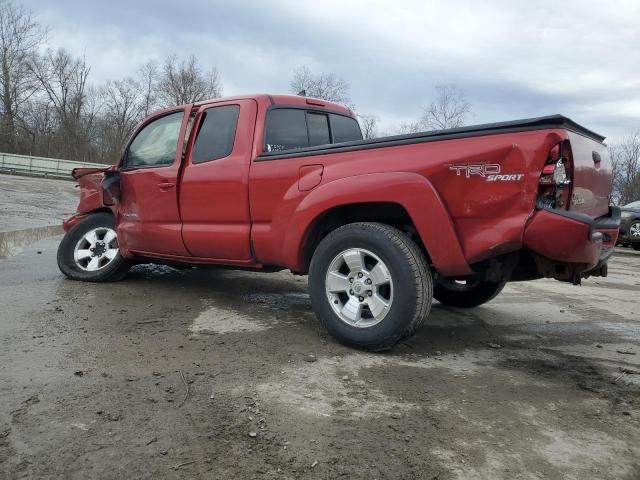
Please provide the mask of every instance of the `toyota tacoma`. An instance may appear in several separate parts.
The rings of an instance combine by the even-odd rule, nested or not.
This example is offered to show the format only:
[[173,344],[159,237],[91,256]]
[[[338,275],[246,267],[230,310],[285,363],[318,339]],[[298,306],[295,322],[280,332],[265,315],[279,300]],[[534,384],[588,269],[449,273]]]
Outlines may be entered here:
[[162,110],[143,120],[127,143],[117,164],[103,169],[76,169],[73,173],[82,191],[77,213],[63,223],[66,233],[58,249],[58,265],[66,276],[75,280],[97,282],[121,280],[134,263],[221,265],[258,270],[288,269],[295,274],[307,274],[313,311],[330,333],[346,344],[374,351],[384,350],[414,333],[428,316],[433,299],[452,307],[471,308],[489,301],[501,292],[506,282],[551,278],[576,284],[590,276],[607,276],[607,261],[617,240],[621,210],[610,206],[611,164],[603,137],[560,115],[364,140],[353,111],[331,102],[298,96],[256,95],[216,99]]

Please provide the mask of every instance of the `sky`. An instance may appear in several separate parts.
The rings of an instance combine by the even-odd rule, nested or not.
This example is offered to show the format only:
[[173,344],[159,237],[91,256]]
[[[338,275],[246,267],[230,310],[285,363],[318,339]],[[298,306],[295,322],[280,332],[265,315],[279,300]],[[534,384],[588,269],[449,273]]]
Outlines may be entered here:
[[63,47],[78,55],[84,55],[92,67],[91,80],[96,84],[134,74],[141,64],[152,58],[161,61],[170,53],[184,58],[194,53],[205,68],[216,67],[221,75],[225,95],[252,93],[288,93],[293,70],[305,64],[314,72],[333,72],[347,81],[357,112],[377,115],[383,130],[390,133],[402,123],[417,120],[435,96],[435,85],[452,83],[465,92],[475,113],[468,123],[503,121],[560,113],[609,138],[609,144],[640,128],[640,0],[581,1],[563,0],[548,1],[398,0],[391,1],[373,0],[265,0],[261,1],[149,0],[125,1],[27,0],[22,2],[42,22],[52,27],[48,47]]

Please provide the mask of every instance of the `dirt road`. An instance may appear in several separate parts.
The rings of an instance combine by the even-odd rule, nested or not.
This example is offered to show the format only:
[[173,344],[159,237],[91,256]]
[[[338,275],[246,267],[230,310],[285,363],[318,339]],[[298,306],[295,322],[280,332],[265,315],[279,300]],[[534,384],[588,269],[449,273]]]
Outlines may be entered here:
[[386,354],[367,354],[338,345],[321,329],[310,310],[305,278],[290,275],[139,266],[120,284],[81,284],[65,280],[54,265],[58,237],[36,243],[17,256],[0,261],[0,478],[188,478],[511,479],[636,479],[640,477],[640,256],[632,253],[614,258],[609,279],[591,279],[578,288],[548,280],[511,285],[492,303],[467,312],[435,304],[428,322],[411,341]]

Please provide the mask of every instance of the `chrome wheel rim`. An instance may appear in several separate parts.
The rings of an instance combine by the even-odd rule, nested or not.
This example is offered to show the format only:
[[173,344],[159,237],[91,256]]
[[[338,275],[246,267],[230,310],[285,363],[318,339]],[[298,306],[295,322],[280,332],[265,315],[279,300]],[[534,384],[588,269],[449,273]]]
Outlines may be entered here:
[[329,265],[325,280],[325,287],[328,300],[335,314],[345,323],[353,327],[362,328],[369,328],[383,321],[389,312],[393,302],[394,287],[390,271],[384,262],[376,255],[368,250],[357,248],[351,248],[343,251],[336,256]]
[[104,269],[114,261],[119,251],[116,232],[112,229],[107,227],[99,227],[86,232],[77,243],[74,249],[74,261],[79,268],[85,271],[94,272]]
[[636,238],[640,238],[640,224],[639,222],[635,222],[630,226],[629,231],[629,232],[631,236]]

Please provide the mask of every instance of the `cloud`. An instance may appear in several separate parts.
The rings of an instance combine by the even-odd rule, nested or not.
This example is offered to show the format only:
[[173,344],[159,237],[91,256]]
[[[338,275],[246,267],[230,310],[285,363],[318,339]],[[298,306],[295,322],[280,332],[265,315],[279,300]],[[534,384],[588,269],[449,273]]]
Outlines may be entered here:
[[133,73],[138,65],[150,58],[161,59],[171,53],[185,56],[194,52],[205,66],[218,66],[227,94],[287,91],[292,70],[303,63],[318,71],[334,71],[351,84],[351,95],[359,111],[375,113],[387,129],[404,120],[415,119],[429,102],[436,83],[454,83],[467,92],[478,122],[506,120],[561,112],[595,130],[615,138],[640,127],[640,64],[637,60],[640,43],[640,3],[636,1],[601,2],[591,1],[507,1],[479,2],[459,0],[432,2],[414,0],[396,1],[324,0],[318,3],[289,0],[255,1],[115,1],[90,4],[79,1],[53,2],[34,0],[27,2],[39,18],[53,27],[52,47],[63,46],[88,58],[96,82]]

